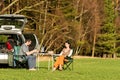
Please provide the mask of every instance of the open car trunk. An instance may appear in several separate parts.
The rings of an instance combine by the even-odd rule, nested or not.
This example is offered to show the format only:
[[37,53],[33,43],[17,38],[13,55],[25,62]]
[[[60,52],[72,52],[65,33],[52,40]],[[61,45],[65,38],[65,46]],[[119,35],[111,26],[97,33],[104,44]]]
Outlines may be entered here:
[[7,15],[0,15],[0,64],[8,64],[9,66],[13,66],[14,61],[13,60],[14,48],[13,51],[8,51],[6,47],[6,43],[9,37],[11,37],[14,41],[14,45],[15,47],[17,43],[17,46],[19,43],[20,47],[25,41],[25,39],[29,39],[28,38],[32,40],[32,43],[30,47],[30,50],[34,49],[38,44],[38,41],[36,36],[34,35],[36,34],[23,34],[22,31],[26,22],[27,22],[27,18],[26,20],[25,16],[21,15],[14,15],[11,14]]

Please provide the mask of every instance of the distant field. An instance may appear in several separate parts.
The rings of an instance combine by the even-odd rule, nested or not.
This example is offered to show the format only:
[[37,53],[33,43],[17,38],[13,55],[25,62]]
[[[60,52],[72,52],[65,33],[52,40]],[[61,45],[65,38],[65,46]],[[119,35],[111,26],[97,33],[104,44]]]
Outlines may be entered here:
[[92,58],[82,58],[80,59],[75,59],[74,62],[74,70],[70,71],[71,70],[58,71],[52,72],[51,70],[47,70],[47,61],[41,61],[40,64],[40,69],[36,71],[29,71],[25,69],[20,69],[4,68],[0,68],[0,80],[120,80],[120,59],[108,59]]

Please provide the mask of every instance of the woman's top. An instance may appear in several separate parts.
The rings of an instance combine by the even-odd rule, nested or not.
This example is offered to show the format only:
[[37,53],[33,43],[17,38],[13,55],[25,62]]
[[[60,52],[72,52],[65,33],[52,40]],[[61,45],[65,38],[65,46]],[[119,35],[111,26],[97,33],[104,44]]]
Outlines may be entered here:
[[71,49],[64,48],[61,52],[60,55],[63,55],[65,57],[69,55]]

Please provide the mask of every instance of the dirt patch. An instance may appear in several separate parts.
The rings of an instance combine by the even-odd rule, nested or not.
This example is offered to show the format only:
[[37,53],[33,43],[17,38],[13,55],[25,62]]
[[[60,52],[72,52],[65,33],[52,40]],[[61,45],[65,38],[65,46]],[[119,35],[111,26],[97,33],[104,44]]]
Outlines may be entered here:
[[[52,60],[52,56],[39,56],[39,60],[37,56],[37,60],[41,61],[45,61]],[[85,56],[73,56],[74,59],[87,58],[97,58],[99,57],[95,57]]]
[[52,60],[52,56],[39,56],[39,59],[37,56],[37,60],[40,61],[45,61]]
[[95,57],[85,56],[72,56],[76,59],[83,58],[97,58],[99,57]]

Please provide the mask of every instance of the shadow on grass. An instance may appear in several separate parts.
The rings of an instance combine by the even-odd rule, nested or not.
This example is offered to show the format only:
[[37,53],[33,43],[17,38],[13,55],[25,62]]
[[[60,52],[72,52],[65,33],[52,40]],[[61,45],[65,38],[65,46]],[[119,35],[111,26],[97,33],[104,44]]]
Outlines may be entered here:
[[8,64],[0,64],[0,68],[9,68]]

